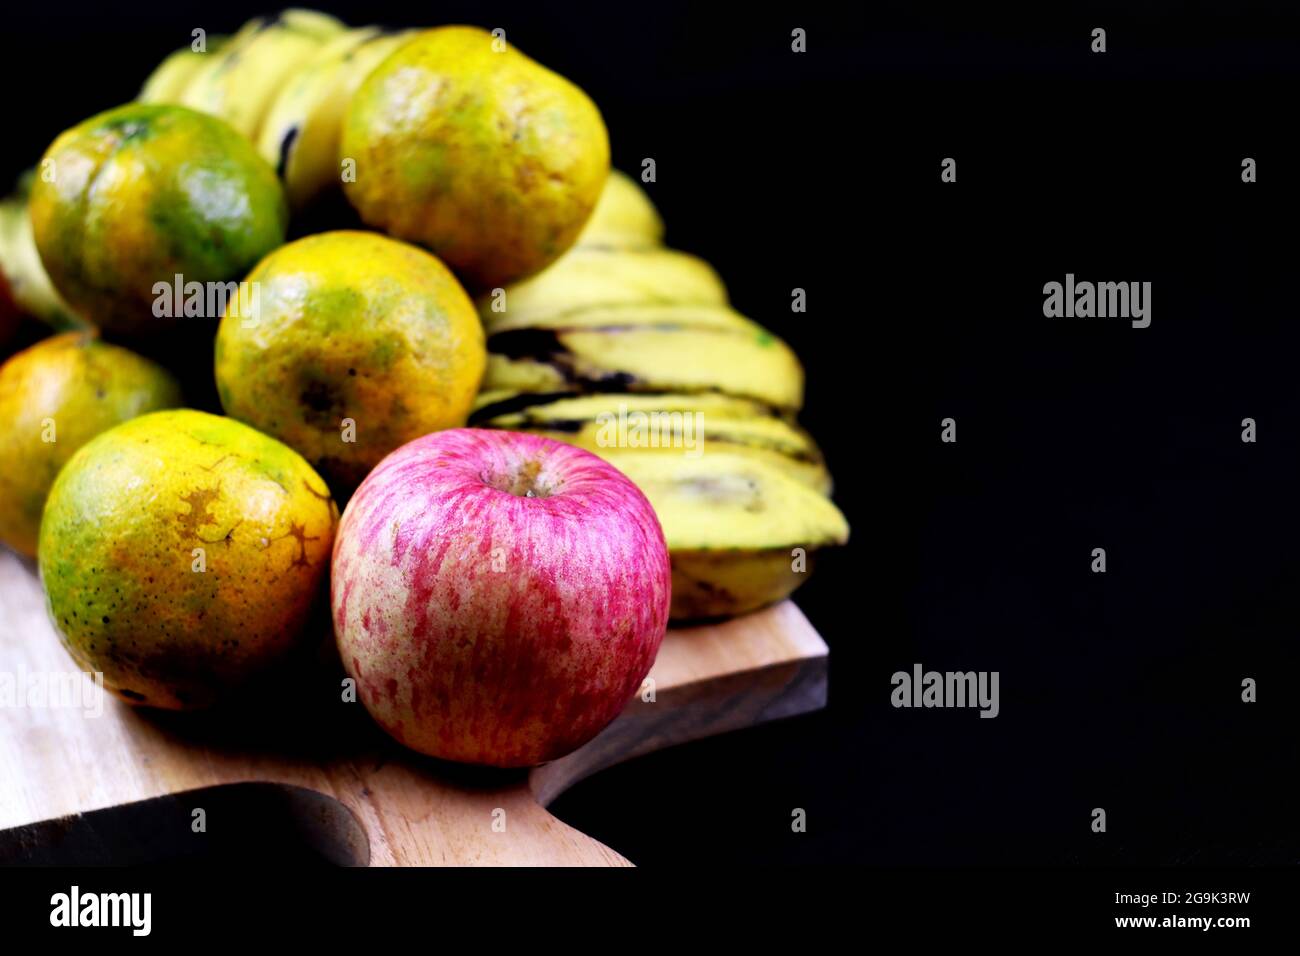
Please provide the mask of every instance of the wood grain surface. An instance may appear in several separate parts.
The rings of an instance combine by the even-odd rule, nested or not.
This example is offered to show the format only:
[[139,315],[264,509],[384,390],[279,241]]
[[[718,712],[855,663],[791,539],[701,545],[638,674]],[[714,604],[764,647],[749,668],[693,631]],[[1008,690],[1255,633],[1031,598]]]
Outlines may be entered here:
[[[530,771],[495,771],[449,764],[406,751],[377,730],[359,703],[343,703],[337,661],[330,656],[328,634],[321,634],[320,654],[235,704],[197,715],[138,711],[105,694],[98,715],[78,706],[30,706],[22,691],[32,679],[50,686],[91,679],[78,673],[49,624],[33,564],[0,547],[0,674],[18,694],[0,706],[0,830],[173,794],[188,811],[187,790],[246,782],[284,784],[335,799],[355,817],[365,842],[353,861],[376,865],[626,865],[623,856],[555,818],[545,807],[571,784],[611,764],[671,745],[821,708],[826,702],[827,647],[799,610],[789,601],[729,622],[669,631],[650,676],[653,681],[598,738],[566,757]],[[213,831],[229,801],[206,792],[192,797]],[[300,814],[316,812],[320,799],[293,800],[296,826],[312,826]],[[38,842],[69,831],[69,820],[29,833]],[[189,812],[178,823],[158,813],[159,826],[188,826]]]

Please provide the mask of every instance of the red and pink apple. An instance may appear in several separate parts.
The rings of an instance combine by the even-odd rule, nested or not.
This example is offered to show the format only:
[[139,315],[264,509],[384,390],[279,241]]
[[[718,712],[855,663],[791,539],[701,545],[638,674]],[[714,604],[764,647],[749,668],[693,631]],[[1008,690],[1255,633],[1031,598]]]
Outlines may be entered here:
[[563,756],[595,736],[631,700],[653,663],[666,629],[670,597],[669,557],[657,516],[641,491],[618,470],[589,452],[542,437],[502,431],[455,429],[424,436],[392,452],[361,484],[342,517],[334,548],[331,595],[337,645],[361,700],[378,724],[404,745],[442,759],[498,766],[528,766]]

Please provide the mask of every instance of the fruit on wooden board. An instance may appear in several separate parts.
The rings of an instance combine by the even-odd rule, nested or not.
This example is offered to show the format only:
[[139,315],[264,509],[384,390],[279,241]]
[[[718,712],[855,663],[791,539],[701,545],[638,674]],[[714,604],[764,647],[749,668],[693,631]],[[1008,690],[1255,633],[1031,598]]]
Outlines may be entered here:
[[180,408],[137,417],[97,436],[75,453],[53,483],[41,525],[38,561],[51,619],[72,657],[84,670],[103,673],[104,686],[129,703],[167,709],[192,709],[212,704],[287,656],[299,641],[315,596],[326,575],[338,513],[326,484],[295,451],[235,420]]
[[343,130],[341,156],[356,163],[354,180],[343,183],[349,199],[366,224],[428,247],[477,290],[496,288],[540,271],[572,246],[596,205],[609,172],[608,134],[596,105],[579,88],[482,29],[456,26],[423,31],[409,40],[371,72],[352,99]]
[[132,334],[161,321],[156,314],[159,282],[169,287],[178,274],[188,283],[226,282],[242,276],[259,258],[283,242],[287,221],[287,204],[273,170],[259,157],[250,143],[222,121],[184,107],[134,103],[97,115],[58,136],[47,152],[32,190],[30,208],[35,243],[55,288],[80,315],[102,329]]
[[369,232],[341,231],[311,235],[274,250],[249,275],[247,281],[259,289],[258,314],[248,318],[230,309],[218,328],[215,358],[218,391],[225,412],[292,446],[318,468],[340,494],[352,489],[390,451],[426,433],[465,424],[486,365],[484,337],[473,303],[450,271],[431,254],[412,245]]
[[668,557],[658,520],[644,495],[618,471],[589,452],[536,436],[500,431],[457,429],[424,436],[394,452],[370,474],[347,506],[336,541],[331,586],[333,616],[340,655],[366,707],[381,727],[409,748],[443,759],[506,767],[532,765],[564,755],[589,740],[620,712],[646,676],[665,633],[670,594]]
[[[339,183],[339,159],[356,164],[347,194],[365,221],[435,250],[477,290],[489,356],[479,365],[455,347],[414,350],[424,357],[446,351],[437,389],[417,362],[405,371],[387,371],[393,332],[413,314],[376,305],[374,265],[383,255],[348,256],[348,241],[270,276],[281,292],[253,325],[227,317],[218,336],[217,378],[226,410],[299,448],[337,486],[351,488],[386,452],[421,432],[462,424],[472,402],[462,386],[482,380],[475,423],[557,439],[623,464],[671,514],[665,522],[676,581],[674,618],[732,614],[781,598],[807,576],[802,555],[847,539],[843,517],[829,500],[830,476],[815,442],[793,422],[803,400],[803,367],[785,343],[729,306],[725,284],[703,259],[663,247],[664,222],[638,181],[608,168],[608,141],[598,112],[581,91],[481,30],[456,26],[405,34],[346,28],[327,15],[289,10],[277,18],[258,18],[204,55],[179,50],[151,75],[141,98],[187,102],[228,118],[276,168],[295,209],[303,208]],[[809,542],[784,533],[755,545],[746,521],[717,521],[706,546],[681,531],[695,493],[721,494],[720,514],[744,487],[752,493],[743,507],[764,511],[774,500],[808,525]],[[629,416],[658,416],[664,442],[653,446],[608,429]],[[316,305],[299,309],[291,289],[311,286]],[[348,305],[344,287],[368,289]],[[359,368],[367,361],[384,371],[368,376]],[[347,320],[355,315],[381,316],[381,322]]]
[[138,415],[181,405],[181,390],[171,375],[159,365],[121,347],[105,343],[89,332],[73,332],[50,337],[10,357],[0,368],[0,484],[0,540],[21,553],[34,556],[42,512],[49,490],[62,466],[83,445],[101,432]]

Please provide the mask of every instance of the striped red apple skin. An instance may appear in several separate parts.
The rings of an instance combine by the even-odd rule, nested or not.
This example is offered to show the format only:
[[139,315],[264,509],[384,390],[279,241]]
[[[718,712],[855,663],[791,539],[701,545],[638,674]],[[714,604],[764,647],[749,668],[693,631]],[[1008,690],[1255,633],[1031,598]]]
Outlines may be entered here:
[[429,434],[395,450],[369,474],[347,506],[334,546],[331,599],[337,644],[347,673],[355,680],[359,698],[379,725],[405,746],[441,759],[506,767],[533,765],[565,755],[598,734],[635,694],[652,665],[666,629],[670,597],[670,560],[659,523],[645,495],[617,469],[587,451],[538,436],[496,430],[456,429]]

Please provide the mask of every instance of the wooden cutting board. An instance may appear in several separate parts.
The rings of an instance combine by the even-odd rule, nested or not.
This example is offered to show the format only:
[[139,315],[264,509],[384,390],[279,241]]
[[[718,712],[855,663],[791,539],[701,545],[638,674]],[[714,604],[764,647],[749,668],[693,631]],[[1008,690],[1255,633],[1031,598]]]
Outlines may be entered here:
[[[219,785],[260,782],[306,789],[292,812],[311,815],[331,797],[348,810],[356,824],[352,861],[379,865],[628,865],[620,854],[558,820],[545,807],[574,782],[614,763],[675,744],[821,708],[827,693],[828,648],[796,606],[789,601],[729,622],[668,632],[650,676],[654,682],[653,702],[638,696],[602,734],[571,755],[530,771],[502,771],[458,766],[418,755],[395,744],[373,725],[361,704],[342,702],[342,671],[328,653],[328,635],[323,635],[318,669],[306,669],[244,706],[194,715],[134,710],[106,694],[98,717],[78,707],[27,706],[24,689],[33,677],[73,680],[76,670],[47,621],[44,599],[32,564],[0,546],[0,680],[7,673],[18,698],[0,702],[0,830],[179,793],[170,803],[202,810],[208,831],[218,828],[228,799],[185,792]],[[18,832],[37,842],[60,838],[79,823],[109,816],[92,814]],[[149,803],[131,819],[151,819]],[[311,829],[311,820],[294,820],[291,825]]]

